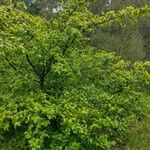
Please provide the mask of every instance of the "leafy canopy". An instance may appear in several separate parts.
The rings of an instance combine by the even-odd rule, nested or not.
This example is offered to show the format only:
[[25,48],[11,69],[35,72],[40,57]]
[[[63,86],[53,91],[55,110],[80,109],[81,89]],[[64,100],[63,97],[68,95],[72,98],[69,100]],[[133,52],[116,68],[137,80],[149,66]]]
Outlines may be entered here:
[[0,65],[0,122],[0,147],[7,149],[30,149],[34,150],[41,149],[69,150],[86,149],[96,150],[101,149],[109,149],[115,144],[121,142],[121,138],[128,127],[135,119],[141,118],[144,112],[142,110],[142,101],[144,97],[143,92],[149,91],[150,79],[150,75],[145,68],[150,65],[148,61],[144,63],[140,62],[133,64],[126,62],[114,54],[101,51],[96,52],[94,48],[89,45],[88,34],[94,31],[96,26],[101,26],[105,29],[113,24],[122,24],[123,17],[129,16],[133,22],[138,16],[145,15],[149,15],[150,7],[145,7],[137,9],[129,7],[116,13],[112,11],[101,17],[94,15],[87,10],[88,1],[72,1],[62,3],[63,9],[56,16],[52,16],[48,21],[11,7],[9,6],[0,6],[0,29]]

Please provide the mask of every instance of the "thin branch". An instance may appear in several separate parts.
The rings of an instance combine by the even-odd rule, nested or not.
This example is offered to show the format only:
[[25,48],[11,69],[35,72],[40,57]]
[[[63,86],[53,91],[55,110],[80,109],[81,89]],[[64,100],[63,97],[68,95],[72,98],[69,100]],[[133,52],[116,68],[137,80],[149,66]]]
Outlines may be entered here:
[[[19,70],[15,67],[13,63],[11,63],[7,57],[4,57],[4,58],[8,63],[12,69],[24,76],[24,73]],[[37,80],[32,80],[34,81],[39,83],[39,81]],[[28,79],[30,79],[32,78],[27,76]]]
[[54,56],[53,56],[50,58],[49,59],[46,64],[45,69],[46,67],[45,71],[44,76],[45,74],[45,78],[49,73],[52,65],[55,61]]
[[36,69],[36,68],[31,61],[28,54],[26,54],[26,57],[28,62],[32,68],[34,72],[35,72],[38,77],[39,75],[39,74]]
[[[62,54],[64,55],[68,48],[72,45],[73,45],[73,44],[75,41],[77,37],[77,33],[74,37],[74,38],[71,39],[70,36],[67,41],[63,47]],[[71,41],[70,42],[70,40],[71,40]]]
[[4,56],[5,59],[12,68],[16,71],[17,71],[17,68],[10,62],[8,58]]
[[81,3],[78,3],[80,4],[75,6],[77,7],[74,7],[72,11],[71,11],[69,15],[64,21],[67,22],[69,19],[78,8],[79,6],[83,5],[88,1],[86,0]]
[[112,95],[120,93],[124,90],[124,87],[121,87],[121,88],[111,93]]

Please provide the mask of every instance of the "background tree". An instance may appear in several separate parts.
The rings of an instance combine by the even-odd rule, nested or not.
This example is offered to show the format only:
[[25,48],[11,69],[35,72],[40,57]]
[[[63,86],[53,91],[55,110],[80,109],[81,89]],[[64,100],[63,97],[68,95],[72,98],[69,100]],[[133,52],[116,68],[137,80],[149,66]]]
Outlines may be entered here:
[[1,0],[0,3],[3,4],[10,5],[10,3],[14,7],[19,9],[26,8],[26,12],[27,11],[33,15],[38,15],[43,17],[44,18],[48,18],[52,16],[50,15],[54,15],[55,12],[58,8],[59,10],[60,1],[62,0],[11,0],[13,1],[9,0]]
[[[129,23],[128,19],[125,20],[127,28],[121,29],[116,26],[110,28],[109,30],[97,29],[95,33],[94,37],[92,41],[94,45],[103,49],[114,51],[119,54],[122,54],[123,58],[134,61],[136,60],[140,60],[144,59],[149,60],[149,55],[150,57],[149,50],[149,37],[150,25],[149,27],[150,21],[149,23],[150,19],[149,17],[141,17],[138,21],[138,22],[136,26],[134,24],[134,26]],[[101,1],[97,0],[95,4],[94,2],[91,8],[95,13],[101,15],[102,11],[106,12],[112,10],[118,10],[126,7],[131,5],[136,7],[140,7],[146,5],[150,6],[150,2],[147,0],[139,1],[135,0],[127,1],[129,0],[124,1],[118,0],[107,1],[105,1],[102,6]],[[100,10],[96,8],[101,8]]]

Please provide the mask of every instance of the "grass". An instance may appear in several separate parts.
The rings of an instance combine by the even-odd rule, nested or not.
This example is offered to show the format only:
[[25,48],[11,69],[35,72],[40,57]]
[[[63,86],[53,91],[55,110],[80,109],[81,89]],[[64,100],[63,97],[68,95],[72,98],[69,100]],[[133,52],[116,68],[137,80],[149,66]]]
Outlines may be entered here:
[[148,97],[145,101],[145,112],[147,115],[147,116],[144,120],[136,122],[134,125],[133,129],[132,127],[128,134],[125,148],[123,149],[126,150],[150,150],[150,97]]
[[127,146],[126,144],[125,150],[150,150],[150,119],[149,121],[145,121],[141,123],[137,123],[136,125],[129,134],[128,139]]
[[135,122],[129,130],[127,135],[126,136],[125,138],[124,136],[124,142],[121,144],[120,144],[111,150],[150,150],[150,97],[146,97],[148,98],[145,98],[144,103],[144,111],[146,115],[146,117],[141,121],[139,121]]

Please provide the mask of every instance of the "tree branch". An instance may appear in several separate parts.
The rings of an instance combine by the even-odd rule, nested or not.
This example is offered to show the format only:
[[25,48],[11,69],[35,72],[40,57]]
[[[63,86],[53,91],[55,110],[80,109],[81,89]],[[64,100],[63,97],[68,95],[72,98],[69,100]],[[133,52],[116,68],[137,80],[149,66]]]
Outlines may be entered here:
[[8,58],[4,56],[5,59],[12,68],[16,71],[17,71],[17,68],[10,62]]
[[[12,69],[21,74],[24,75],[24,73],[19,70],[15,67],[13,63],[11,63],[7,57],[4,57],[4,58],[8,63],[10,66],[11,68],[12,66]],[[32,79],[31,78],[27,76],[28,79]],[[40,83],[36,80],[32,80],[34,81]]]
[[[62,54],[64,55],[68,48],[72,45],[73,45],[73,44],[77,37],[77,33],[74,37],[74,38],[71,39],[70,36],[67,41],[63,47]],[[71,40],[71,41],[70,42],[70,40]]]
[[55,61],[54,56],[50,57],[46,64],[45,69],[46,67],[44,75],[47,76],[50,71],[52,64],[56,62],[56,59]]
[[28,54],[26,54],[26,58],[28,62],[32,68],[35,73],[35,74],[39,76],[38,72],[37,72],[36,68],[32,63],[30,59]]
[[75,5],[77,6],[73,8],[73,9],[69,14],[69,16],[63,21],[67,22],[68,20],[78,8],[80,6],[86,3],[88,1],[86,0],[81,3],[78,4],[80,5]]

